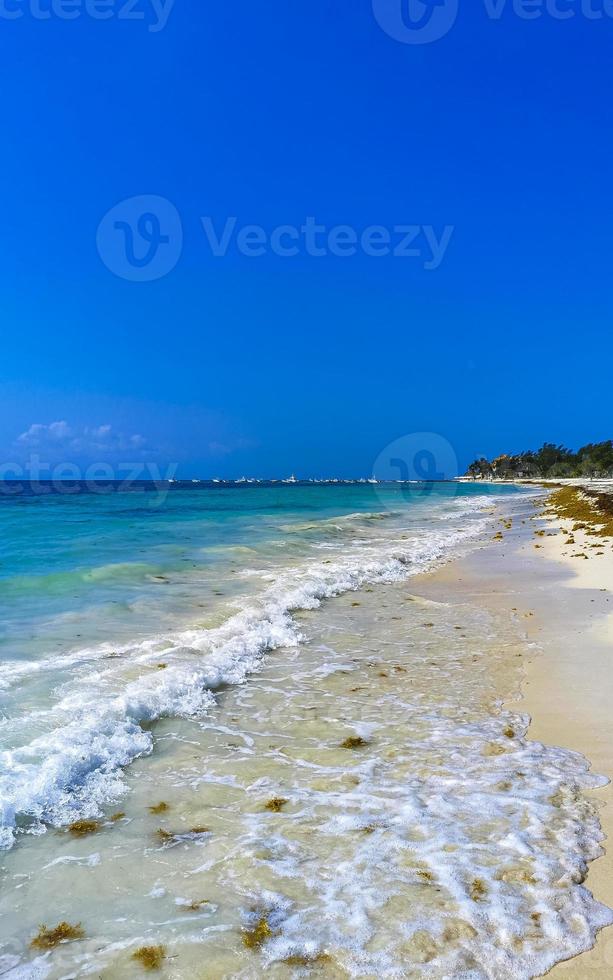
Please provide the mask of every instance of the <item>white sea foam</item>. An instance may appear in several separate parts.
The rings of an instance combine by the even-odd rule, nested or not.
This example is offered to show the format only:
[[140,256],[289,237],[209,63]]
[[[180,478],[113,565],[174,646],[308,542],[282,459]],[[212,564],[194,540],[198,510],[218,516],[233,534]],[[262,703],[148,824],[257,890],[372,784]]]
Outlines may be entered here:
[[[37,738],[17,737],[14,746],[0,754],[0,846],[11,846],[17,824],[29,832],[40,833],[45,824],[60,825],[83,816],[95,816],[123,791],[122,769],[133,760],[152,751],[153,737],[143,726],[167,716],[199,717],[214,705],[214,690],[225,684],[239,684],[256,669],[265,651],[298,644],[302,636],[291,612],[317,608],[321,601],[372,583],[397,581],[432,564],[483,530],[486,520],[481,513],[485,498],[449,502],[439,508],[421,533],[373,531],[368,544],[352,542],[327,562],[313,558],[276,573],[271,585],[216,629],[191,629],[118,647],[108,644],[33,663],[7,666],[3,680],[10,685],[32,673],[68,670],[71,676],[56,691],[51,707],[37,713]],[[19,733],[19,722],[8,717],[0,728]],[[450,519],[463,525],[452,530],[447,525]],[[163,660],[164,669],[156,669]]]
[[[431,614],[437,628],[420,663],[412,648],[409,689],[400,674],[390,689],[363,675],[347,683],[365,683],[361,717],[352,721],[353,729],[374,744],[336,767],[328,742],[303,758],[296,746],[290,779],[283,765],[269,771],[279,780],[244,786],[248,795],[281,793],[288,799],[282,818],[249,812],[240,833],[241,851],[254,856],[253,893],[244,896],[248,923],[266,913],[273,935],[263,948],[263,970],[290,957],[312,957],[327,953],[347,976],[397,978],[409,976],[469,980],[526,980],[546,972],[555,963],[592,947],[596,930],[612,923],[613,914],[583,887],[588,863],[601,854],[602,833],[596,812],[583,793],[607,782],[591,773],[583,755],[527,740],[528,716],[503,712],[482,697],[481,670],[503,642],[516,650],[519,637],[511,632],[502,639],[485,612],[453,610],[472,637],[465,643],[447,641],[447,610],[432,603]],[[304,690],[320,689],[322,680],[315,657],[310,659],[310,680],[292,694],[285,711],[301,732]],[[402,629],[394,646],[384,641],[380,656],[389,669],[407,651]],[[343,669],[346,643],[341,653],[330,652],[330,664]],[[257,891],[258,881],[265,880],[269,891]],[[269,723],[269,712],[262,712],[261,726]],[[218,872],[226,879],[233,871],[225,867]],[[457,684],[448,683],[457,670]]]
[[[592,947],[596,930],[612,923],[613,914],[582,886],[588,862],[599,856],[602,836],[596,815],[579,794],[601,782],[589,774],[582,756],[531,742],[516,742],[499,757],[484,759],[484,746],[504,743],[499,720],[458,729],[443,721],[434,724],[428,735],[450,756],[429,778],[397,779],[400,756],[392,764],[365,762],[355,769],[361,783],[355,791],[293,793],[289,806],[300,806],[301,823],[313,822],[329,856],[327,863],[311,861],[304,842],[281,835],[268,836],[257,817],[241,846],[257,849],[282,890],[284,879],[301,878],[312,899],[305,908],[294,907],[281,891],[263,896],[275,937],[265,946],[266,965],[293,956],[313,956],[332,949],[350,977],[403,978],[410,963],[415,976],[472,980],[527,980],[545,972],[555,963]],[[354,841],[366,825],[372,828],[355,850],[347,851],[346,840]],[[518,732],[528,720],[514,717]],[[420,753],[409,741],[405,753]]]
[[51,964],[45,961],[44,957],[38,957],[35,962],[27,964],[20,964],[18,956],[0,956],[0,976],[5,980],[43,980],[48,976],[51,971]]
[[[200,976],[204,961],[215,974],[248,978],[270,974],[307,975],[299,960],[327,956],[330,973],[359,978],[425,977],[434,980],[527,980],[593,945],[596,929],[613,922],[613,916],[583,885],[588,862],[599,856],[602,831],[584,790],[603,784],[581,755],[527,740],[528,717],[500,710],[498,685],[515,653],[528,647],[516,625],[467,603],[405,602],[407,589],[369,590],[360,595],[359,636],[347,631],[349,601],[331,605],[309,620],[309,641],[299,648],[299,629],[288,603],[307,596],[317,605],[334,583],[346,587],[359,554],[348,550],[331,564],[313,561],[279,572],[273,584],[218,631],[193,630],[124,649],[120,658],[76,666],[74,675],[57,694],[66,716],[93,690],[109,694],[135,685],[149,713],[156,714],[146,682],[162,683],[168,670],[197,664],[197,685],[213,699],[215,683],[237,665],[227,653],[238,626],[248,632],[265,621],[289,632],[288,647],[267,662],[260,682],[232,687],[194,737],[198,750],[179,751],[146,767],[148,778],[136,780],[133,833],[99,835],[102,861],[68,837],[63,842],[87,864],[86,894],[97,896],[85,944],[67,944],[52,953],[53,976],[94,975],[133,976],[132,950],[139,943],[167,942],[175,972],[187,978]],[[16,917],[28,909],[38,887],[53,895],[80,870],[73,856],[49,861],[39,885],[37,851],[56,853],[49,838],[6,858],[30,873],[14,906]],[[169,824],[174,839],[163,846],[136,828],[139,813],[160,797],[172,800]],[[445,553],[447,533],[430,537],[427,555],[413,538],[402,542],[421,569]],[[272,934],[257,950],[244,950],[236,910],[246,928],[266,917]],[[383,578],[402,580],[411,568],[388,539]],[[340,740],[353,732],[370,743],[353,753],[340,748]],[[133,872],[137,883],[120,905],[115,885]],[[72,922],[80,916],[81,883],[63,913]],[[189,830],[206,809],[212,832]],[[262,805],[275,795],[288,801],[279,814]],[[374,556],[360,544],[360,575]],[[211,900],[198,914],[191,903],[205,895]],[[37,973],[16,972],[13,980],[31,980]],[[16,956],[7,966],[30,971]],[[150,671],[163,658],[167,671]],[[208,929],[200,916],[214,916]]]

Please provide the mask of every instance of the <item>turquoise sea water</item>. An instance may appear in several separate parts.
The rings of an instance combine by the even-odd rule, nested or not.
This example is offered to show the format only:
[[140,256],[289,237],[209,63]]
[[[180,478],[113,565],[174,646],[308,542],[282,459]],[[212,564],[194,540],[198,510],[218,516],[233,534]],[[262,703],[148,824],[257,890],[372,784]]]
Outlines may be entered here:
[[243,681],[267,649],[298,640],[290,611],[317,605],[321,599],[359,587],[365,581],[389,581],[437,560],[481,525],[483,500],[515,492],[510,488],[449,484],[425,485],[293,485],[223,486],[202,484],[122,491],[0,495],[0,642],[2,714],[0,733],[3,843],[12,843],[14,827],[36,831],[43,822],[59,823],[96,808],[116,792],[120,769],[151,746],[142,724],[160,717],[207,712],[215,686]]
[[[196,609],[215,607],[222,579],[225,597],[240,595],[250,560],[275,566],[313,555],[319,548],[354,539],[367,526],[371,531],[375,521],[387,520],[385,528],[415,526],[439,508],[453,507],[454,502],[513,492],[512,488],[442,484],[413,489],[386,485],[237,487],[91,493],[60,493],[0,497],[0,659],[5,662],[73,648],[81,640],[120,641],[178,622],[188,621]],[[355,517],[355,523],[334,525],[334,518]]]
[[[465,977],[469,980],[527,980],[593,944],[595,932],[613,918],[582,884],[587,863],[600,854],[601,829],[583,791],[601,784],[583,757],[527,738],[528,718],[502,705],[517,694],[521,659],[531,651],[519,614],[488,609],[479,586],[472,599],[438,579],[433,599],[420,573],[479,548],[512,549],[512,538],[532,539],[533,493],[480,485],[176,485],[100,493],[0,495],[0,975],[8,980],[56,980],[92,976],[105,980],[130,980],[144,972],[133,956],[140,946],[160,945],[164,959],[158,976],[174,980],[328,977]],[[74,940],[41,950],[36,933],[65,921],[77,928]],[[264,921],[268,930],[254,946],[248,935]],[[505,545],[491,540],[503,522]]]

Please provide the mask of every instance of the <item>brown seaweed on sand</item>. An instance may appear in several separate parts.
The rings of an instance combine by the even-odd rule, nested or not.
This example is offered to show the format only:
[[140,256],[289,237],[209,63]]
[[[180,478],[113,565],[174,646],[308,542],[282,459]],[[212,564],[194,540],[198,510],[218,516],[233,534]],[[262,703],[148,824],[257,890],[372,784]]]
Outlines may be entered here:
[[552,514],[562,519],[573,521],[572,531],[582,530],[605,537],[613,537],[613,496],[584,488],[578,488],[565,486],[550,495],[548,500],[546,514]]
[[470,896],[473,901],[478,902],[482,900],[487,895],[487,888],[485,882],[479,878],[475,878],[471,884],[470,889]]
[[149,812],[155,815],[158,815],[162,813],[167,812],[170,808],[169,803],[162,801],[155,805],[149,806]]
[[359,736],[350,736],[343,741],[340,746],[341,748],[355,750],[366,746],[368,743],[366,740]]
[[269,800],[265,805],[265,809],[274,812],[280,812],[285,805],[289,802],[287,798],[276,797]]
[[68,825],[67,830],[74,836],[80,837],[89,835],[97,832],[100,828],[100,822],[96,820],[87,820],[85,819],[76,821]]
[[160,944],[156,946],[144,946],[137,949],[132,955],[132,959],[136,960],[147,970],[159,970],[166,956],[166,948]]
[[272,937],[273,933],[266,916],[262,916],[252,928],[243,930],[242,937],[243,943],[247,948],[254,949],[260,948],[266,940]]
[[175,835],[163,828],[158,828],[155,833],[155,837],[160,844],[166,844],[171,842],[175,840]]
[[83,938],[85,934],[80,924],[72,925],[64,920],[51,930],[46,925],[40,925],[38,934],[31,941],[30,946],[35,949],[46,950],[52,949],[61,943],[76,940]]
[[331,958],[329,954],[322,953],[307,955],[295,954],[287,957],[281,961],[287,966],[300,967],[309,967],[322,966],[330,962]]

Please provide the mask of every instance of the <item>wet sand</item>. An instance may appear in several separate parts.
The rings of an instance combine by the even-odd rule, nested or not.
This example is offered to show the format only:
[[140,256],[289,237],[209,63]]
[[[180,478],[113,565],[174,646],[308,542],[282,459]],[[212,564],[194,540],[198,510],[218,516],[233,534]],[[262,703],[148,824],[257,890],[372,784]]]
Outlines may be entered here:
[[[169,718],[153,726],[156,751],[127,769],[128,793],[93,834],[78,838],[60,829],[20,844],[4,858],[0,920],[13,941],[4,968],[33,961],[47,980],[89,975],[111,980],[142,975],[132,956],[139,946],[163,943],[166,957],[158,976],[172,980],[241,977],[455,976],[462,970],[493,978],[538,975],[553,961],[591,943],[591,927],[607,916],[579,886],[586,863],[597,854],[600,834],[591,799],[607,835],[611,836],[610,788],[589,792],[584,759],[554,747],[582,752],[597,773],[613,773],[606,625],[613,597],[576,578],[556,549],[562,537],[534,535],[543,526],[526,500],[510,526],[506,516],[516,505],[497,502],[490,515],[496,524],[473,553],[400,584],[363,588],[298,616],[305,643],[271,652],[247,683],[221,691],[217,710],[204,723]],[[551,976],[611,976],[613,930],[603,930],[596,949],[553,968]],[[52,926],[62,920],[82,926],[84,937],[40,957],[26,950],[40,922]],[[591,863],[586,885],[600,902],[611,904],[609,855]],[[579,563],[600,582],[594,559]],[[524,715],[534,718],[526,739]],[[559,946],[551,939],[562,922]]]
[[[450,564],[424,579],[420,592],[431,597],[453,594],[459,602],[464,597],[521,621],[526,637],[539,645],[535,653],[524,658],[520,703],[509,705],[532,716],[528,738],[580,752],[590,761],[593,771],[613,781],[613,547],[610,539],[594,549],[594,538],[575,530],[575,546],[566,545],[571,523],[536,517],[503,532],[503,539],[488,544],[465,559]],[[605,841],[605,854],[590,865],[586,885],[598,900],[613,908],[613,815],[613,784],[587,794],[598,810]],[[583,980],[587,977],[610,978],[613,974],[613,926],[599,932],[595,948],[555,967],[547,975],[566,980]],[[588,554],[588,559],[575,558],[575,554]]]
[[[565,546],[566,533],[544,538],[542,555],[563,571],[564,577],[556,607],[562,642],[544,645],[544,656],[531,664],[525,686],[526,708],[533,716],[532,737],[577,749],[591,761],[594,770],[613,780],[613,550],[611,540],[603,543],[602,549],[592,549],[595,539],[575,530],[576,547]],[[590,867],[587,884],[598,899],[613,908],[613,783],[593,796],[599,801],[601,825],[609,841],[604,845],[607,853]],[[600,932],[595,949],[556,968],[551,975],[572,980],[584,980],[585,976],[609,978],[613,975],[613,926]],[[573,553],[588,553],[588,560],[573,558]],[[569,530],[569,522],[564,522],[565,530]],[[548,524],[555,530],[556,521]]]

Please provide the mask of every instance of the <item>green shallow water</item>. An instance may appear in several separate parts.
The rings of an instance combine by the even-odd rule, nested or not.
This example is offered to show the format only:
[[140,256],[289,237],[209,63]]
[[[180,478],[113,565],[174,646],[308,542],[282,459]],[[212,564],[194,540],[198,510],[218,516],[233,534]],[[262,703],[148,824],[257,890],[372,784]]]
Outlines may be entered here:
[[219,487],[208,485],[196,488],[125,492],[0,496],[0,658],[12,660],[108,639],[119,640],[189,622],[194,609],[214,607],[222,587],[225,595],[240,597],[242,587],[247,589],[245,576],[235,580],[249,565],[278,567],[312,554],[315,546],[351,536],[351,526],[338,530],[329,522],[352,514],[379,513],[399,522],[428,515],[428,509],[460,498],[510,492],[504,488],[440,484],[423,490],[372,485]]
[[[404,486],[179,487],[164,494],[129,493],[0,499],[1,549],[0,798],[1,817],[0,974],[10,980],[51,980],[92,975],[111,980],[141,975],[133,954],[139,945],[163,944],[166,953],[159,975],[176,980],[235,977],[464,977],[468,980],[522,980],[591,945],[596,930],[612,918],[580,884],[586,863],[599,854],[600,827],[582,791],[599,783],[581,756],[526,740],[527,718],[500,710],[500,699],[517,691],[517,658],[527,647],[519,625],[448,595],[435,602],[419,597],[419,573],[488,542],[499,520],[532,512],[532,495],[505,488],[464,485]],[[83,938],[42,954],[29,946],[41,922],[52,928],[62,920],[82,926]],[[75,820],[93,820],[92,832],[80,838],[69,830]]]

